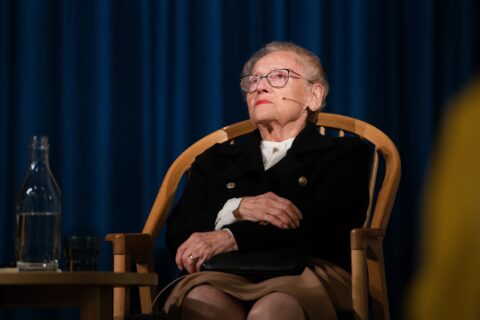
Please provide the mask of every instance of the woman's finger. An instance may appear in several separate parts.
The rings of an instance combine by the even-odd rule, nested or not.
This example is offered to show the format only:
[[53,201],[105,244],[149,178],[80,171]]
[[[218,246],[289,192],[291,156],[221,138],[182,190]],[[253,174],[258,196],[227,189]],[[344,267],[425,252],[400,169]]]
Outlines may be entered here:
[[300,222],[300,220],[304,218],[303,217],[299,209],[289,200],[278,196],[274,194],[273,196],[271,205],[275,206],[277,209],[282,210],[284,214],[287,214],[289,218],[293,222],[294,222],[296,226],[299,226]]
[[288,226],[292,228],[298,227],[300,225],[300,221],[298,215],[290,208],[284,205],[277,202],[278,203],[272,203],[270,211],[271,211],[271,214],[276,216],[281,220]]
[[286,229],[290,228],[294,228],[298,226],[299,222],[295,221],[291,214],[287,213],[282,205],[278,203],[272,202],[265,206],[260,207],[255,210],[255,215],[256,217],[251,220],[258,221],[266,221],[280,228]]
[[254,221],[266,221],[280,228],[295,228],[300,226],[300,220],[302,217],[300,210],[290,201],[277,195],[272,192],[269,192],[261,195],[243,198],[239,206],[238,213],[242,219]]
[[187,263],[187,269],[189,273],[193,273],[197,271],[196,266],[196,264],[199,259],[199,257],[197,257],[192,254],[189,254],[187,258],[188,262]]
[[266,222],[275,226],[282,229],[287,229],[289,228],[288,224],[284,221],[281,220],[278,216],[265,212],[261,217],[259,220],[259,221],[264,222]]
[[204,262],[210,258],[211,257],[202,256],[204,257],[199,258],[196,264],[196,271],[200,271],[201,267]]
[[177,250],[177,251],[175,259],[177,266],[181,271],[184,269],[185,265],[183,258],[185,251],[186,247],[184,242]]

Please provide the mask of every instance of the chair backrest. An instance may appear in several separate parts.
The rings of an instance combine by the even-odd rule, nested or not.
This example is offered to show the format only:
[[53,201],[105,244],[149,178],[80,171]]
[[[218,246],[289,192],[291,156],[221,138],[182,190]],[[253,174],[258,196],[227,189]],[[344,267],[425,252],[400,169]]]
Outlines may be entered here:
[[[320,113],[317,122],[321,134],[326,134],[326,130],[336,130],[339,137],[344,136],[346,132],[356,135],[369,142],[373,145],[375,150],[372,162],[369,188],[370,192],[370,201],[366,215],[364,227],[369,227],[385,230],[386,229],[400,179],[400,156],[394,144],[389,137],[377,128],[365,122],[351,117],[328,113]],[[152,235],[152,239],[156,239],[166,219],[175,196],[176,190],[181,179],[188,170],[197,156],[215,144],[233,140],[238,137],[253,131],[256,127],[248,119],[218,130],[206,136],[192,145],[179,156],[171,166],[166,174],[142,232]],[[379,159],[383,159],[384,165],[384,179],[378,179],[377,174],[379,166]],[[377,189],[377,181],[379,181],[379,189]]]

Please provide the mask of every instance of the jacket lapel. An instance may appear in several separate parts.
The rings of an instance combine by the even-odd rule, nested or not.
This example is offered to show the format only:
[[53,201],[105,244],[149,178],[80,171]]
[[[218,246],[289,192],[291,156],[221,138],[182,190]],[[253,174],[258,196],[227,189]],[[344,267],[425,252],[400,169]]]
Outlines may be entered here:
[[334,146],[330,138],[320,135],[317,127],[312,122],[307,122],[305,127],[296,138],[284,158],[280,161],[271,169],[280,175],[288,174],[302,168],[305,164],[301,161],[303,154],[308,154],[321,152],[325,152]]
[[246,140],[245,142],[227,146],[232,158],[232,164],[225,173],[225,177],[231,179],[237,179],[242,176],[249,173],[263,173],[264,171],[263,162],[260,149],[260,140],[258,131],[255,131],[245,136]]
[[[236,179],[246,174],[254,172],[264,175],[263,161],[260,148],[260,134],[257,130],[245,136],[246,142],[233,145],[225,145],[225,149],[221,152],[226,156],[232,158],[232,164],[225,173],[225,177],[231,179]],[[305,165],[301,162],[302,155],[314,152],[324,152],[333,147],[333,143],[330,139],[319,134],[318,129],[314,124],[307,122],[306,126],[299,134],[294,141],[291,147],[284,158],[271,168],[283,175],[299,169]]]

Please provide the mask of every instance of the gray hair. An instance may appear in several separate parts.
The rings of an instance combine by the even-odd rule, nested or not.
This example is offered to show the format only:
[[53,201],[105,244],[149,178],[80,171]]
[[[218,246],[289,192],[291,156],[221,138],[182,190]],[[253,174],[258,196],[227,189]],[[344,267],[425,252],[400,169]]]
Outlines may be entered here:
[[251,74],[254,67],[259,60],[270,53],[284,51],[294,53],[301,57],[306,68],[308,74],[304,76],[314,83],[320,84],[324,89],[324,96],[320,107],[317,111],[313,112],[309,110],[309,115],[307,120],[316,123],[317,117],[320,110],[325,104],[325,99],[329,90],[329,86],[324,69],[317,55],[306,49],[290,42],[279,42],[275,41],[267,44],[256,52],[250,58],[245,64],[242,71],[242,76]]

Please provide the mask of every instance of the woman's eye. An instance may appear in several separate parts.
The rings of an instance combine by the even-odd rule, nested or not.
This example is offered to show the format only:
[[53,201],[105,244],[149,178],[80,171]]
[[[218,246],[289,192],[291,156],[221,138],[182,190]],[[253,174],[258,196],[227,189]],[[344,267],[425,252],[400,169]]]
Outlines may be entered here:
[[258,79],[260,78],[256,77],[252,77],[249,82],[251,84],[257,84],[259,80]]
[[271,75],[271,79],[276,80],[281,80],[285,79],[285,75],[281,73],[277,73],[279,74],[275,74]]

